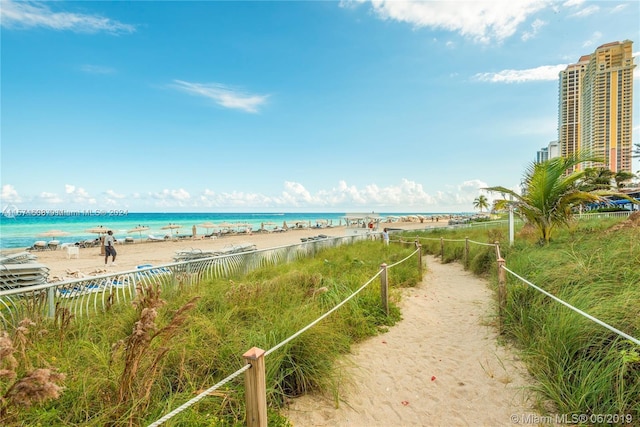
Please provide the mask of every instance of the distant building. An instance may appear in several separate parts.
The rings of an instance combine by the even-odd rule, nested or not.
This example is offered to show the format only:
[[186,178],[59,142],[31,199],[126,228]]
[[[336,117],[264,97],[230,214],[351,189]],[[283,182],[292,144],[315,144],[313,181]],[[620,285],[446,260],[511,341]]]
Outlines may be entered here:
[[560,157],[560,153],[558,141],[551,141],[546,148],[544,147],[537,151],[536,158],[537,163],[543,162],[556,157]]
[[584,151],[602,159],[604,162],[590,162],[577,166],[576,170],[591,167],[605,167],[614,172],[623,171],[632,172],[632,113],[634,60],[632,54],[632,41],[626,40],[622,42],[613,42],[599,46],[593,54],[582,56],[576,64],[571,64],[559,74],[558,144],[560,156],[567,156],[579,151]]
[[548,148],[547,147],[543,147],[543,148],[537,151],[536,159],[536,163],[546,162],[549,158]]

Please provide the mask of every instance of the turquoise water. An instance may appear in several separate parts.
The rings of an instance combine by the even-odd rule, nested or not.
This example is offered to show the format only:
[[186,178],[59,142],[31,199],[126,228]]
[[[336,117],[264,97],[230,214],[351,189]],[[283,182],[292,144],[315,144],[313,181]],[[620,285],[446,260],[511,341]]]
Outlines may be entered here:
[[[81,240],[95,239],[98,235],[85,231],[95,227],[102,226],[113,230],[117,239],[128,237],[147,239],[149,234],[161,237],[169,234],[172,230],[161,229],[169,224],[175,224],[183,226],[174,230],[172,234],[191,235],[193,226],[207,222],[218,224],[225,222],[235,224],[242,223],[249,224],[254,231],[260,229],[262,223],[266,223],[265,228],[272,229],[276,226],[282,227],[284,222],[291,228],[297,221],[305,221],[313,227],[321,221],[326,221],[334,226],[343,225],[345,213],[131,213],[116,210],[109,212],[83,212],[66,215],[62,212],[49,211],[15,212],[11,215],[0,215],[0,249],[26,248],[32,246],[35,241],[40,240],[47,241],[55,239],[62,243],[74,243]],[[38,236],[50,230],[61,230],[69,234],[61,236]],[[410,215],[415,213],[378,213],[381,217]],[[127,233],[132,229],[140,225],[149,227],[148,231]],[[215,230],[197,227],[197,233],[201,235],[213,232]],[[417,214],[426,216],[433,215],[429,213]],[[435,215],[449,215],[440,213]]]

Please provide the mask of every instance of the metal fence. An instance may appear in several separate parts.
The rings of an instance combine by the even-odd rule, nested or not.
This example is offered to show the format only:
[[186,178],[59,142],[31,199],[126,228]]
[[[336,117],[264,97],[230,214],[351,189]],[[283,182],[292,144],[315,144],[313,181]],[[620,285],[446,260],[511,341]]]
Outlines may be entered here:
[[131,302],[135,297],[139,286],[145,287],[152,284],[164,287],[187,286],[209,279],[230,277],[244,274],[266,266],[282,264],[313,255],[320,250],[368,239],[369,235],[352,235],[340,237],[330,237],[308,241],[297,244],[178,262],[156,266],[141,266],[135,270],[32,286],[18,287],[0,291],[0,320],[5,328],[10,325],[15,325],[24,318],[55,317],[57,313],[65,312],[74,316],[90,316],[106,311],[113,305]]

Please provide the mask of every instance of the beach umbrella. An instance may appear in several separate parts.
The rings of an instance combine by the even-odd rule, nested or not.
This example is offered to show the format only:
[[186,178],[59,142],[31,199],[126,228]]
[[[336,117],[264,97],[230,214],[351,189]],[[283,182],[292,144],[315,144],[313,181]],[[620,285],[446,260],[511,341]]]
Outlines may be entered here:
[[146,226],[138,225],[138,226],[132,229],[128,230],[128,233],[132,233],[137,232],[140,234],[140,238],[142,238],[142,236],[141,235],[143,231],[146,231],[150,229],[150,228]]
[[209,229],[215,228],[218,227],[217,225],[211,222],[203,222],[205,223],[198,224],[198,227],[204,228],[207,230],[207,234],[209,234]]
[[38,234],[38,236],[43,237],[51,237],[53,240],[57,237],[65,236],[70,234],[70,233],[60,230],[50,230],[45,232]]
[[171,234],[175,228],[176,229],[182,228],[182,225],[174,224],[169,224],[166,226],[161,227],[162,230],[167,229],[171,230]]
[[[103,226],[98,226],[85,230],[85,232],[95,234],[99,234],[97,235],[102,236],[102,234],[105,234],[111,229]],[[100,254],[103,255],[105,254],[104,243],[104,239],[100,238],[101,246],[100,244],[101,248]]]

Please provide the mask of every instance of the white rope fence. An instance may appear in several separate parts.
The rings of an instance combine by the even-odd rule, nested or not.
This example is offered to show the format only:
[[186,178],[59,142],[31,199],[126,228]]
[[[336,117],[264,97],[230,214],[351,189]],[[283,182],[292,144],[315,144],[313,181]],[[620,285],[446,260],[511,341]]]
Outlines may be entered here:
[[[182,412],[201,400],[208,395],[217,389],[251,368],[252,364],[247,364],[243,367],[221,381],[198,395],[151,424],[147,427],[156,427],[161,425],[178,414]],[[364,284],[345,299],[330,310],[315,320],[286,339],[265,352],[264,357],[272,353],[290,342],[326,318],[345,304],[358,294],[382,274],[383,269],[381,269]],[[420,253],[421,250],[419,246],[416,250],[402,260],[386,267],[389,268],[398,265],[406,261],[417,253]]]
[[216,384],[185,403],[164,416],[148,426],[153,427],[159,426],[181,412],[182,412],[201,400],[208,395],[220,387],[234,379],[252,367],[250,364],[246,364],[246,365]]
[[511,274],[523,282],[549,297],[563,305],[587,318],[592,321],[627,339],[640,346],[640,340],[629,335],[600,320],[577,308],[562,300],[527,280],[520,276],[516,273],[512,271],[505,266],[502,266],[503,269]]

